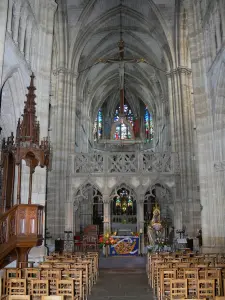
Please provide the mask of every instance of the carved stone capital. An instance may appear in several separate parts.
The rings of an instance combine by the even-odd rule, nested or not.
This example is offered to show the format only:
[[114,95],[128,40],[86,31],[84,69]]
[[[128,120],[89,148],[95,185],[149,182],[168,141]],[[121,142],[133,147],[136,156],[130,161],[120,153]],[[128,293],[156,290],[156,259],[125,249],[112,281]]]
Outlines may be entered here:
[[48,4],[48,8],[52,10],[54,13],[56,10],[58,5],[57,4],[54,0],[49,0],[47,6]]
[[58,68],[54,70],[53,69],[53,74],[54,76],[58,76],[60,74],[69,75],[76,79],[77,77],[78,79],[79,73],[75,72],[64,67],[60,67]]
[[225,161],[218,161],[220,162],[215,162],[214,164],[214,168],[216,172],[223,171],[225,170]]
[[110,197],[107,195],[108,196],[103,196],[103,200],[102,198],[103,204],[109,204],[111,201]]

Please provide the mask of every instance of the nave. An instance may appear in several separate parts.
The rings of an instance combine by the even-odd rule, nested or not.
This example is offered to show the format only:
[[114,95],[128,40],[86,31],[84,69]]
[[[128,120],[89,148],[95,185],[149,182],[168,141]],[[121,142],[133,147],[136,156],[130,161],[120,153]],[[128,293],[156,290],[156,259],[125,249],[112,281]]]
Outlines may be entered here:
[[125,258],[127,257],[114,257],[112,258],[107,258],[104,262],[104,258],[100,259],[100,271],[99,278],[97,284],[93,287],[92,294],[88,299],[89,300],[131,300],[137,299],[144,300],[153,300],[153,294],[147,282],[147,278],[145,268],[145,258],[143,257]]

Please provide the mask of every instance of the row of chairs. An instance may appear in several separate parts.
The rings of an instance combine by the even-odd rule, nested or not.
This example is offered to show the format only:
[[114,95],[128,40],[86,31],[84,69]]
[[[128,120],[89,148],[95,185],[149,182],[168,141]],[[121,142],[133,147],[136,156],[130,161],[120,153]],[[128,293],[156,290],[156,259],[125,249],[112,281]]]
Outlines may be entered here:
[[[220,297],[224,295],[225,265],[223,259],[220,260],[216,255],[209,256],[207,255],[197,256],[190,252],[188,253],[171,254],[167,253],[155,254],[148,255],[147,264],[147,274],[149,283],[158,299],[180,299],[189,297],[196,299],[199,297],[202,299],[206,298],[209,299],[215,299],[215,297]],[[185,290],[184,297],[181,295]],[[178,289],[179,285],[183,288]]]
[[32,299],[41,299],[46,296],[57,296],[64,297],[64,299],[79,300],[86,300],[88,295],[91,293],[92,286],[96,283],[98,276],[98,252],[90,252],[86,253],[66,254],[68,253],[60,254],[54,253],[53,255],[44,258],[44,262],[40,263],[36,268],[8,268],[4,269],[4,276],[2,282],[2,287],[1,291],[4,299],[9,299],[6,297],[17,296],[32,296]]

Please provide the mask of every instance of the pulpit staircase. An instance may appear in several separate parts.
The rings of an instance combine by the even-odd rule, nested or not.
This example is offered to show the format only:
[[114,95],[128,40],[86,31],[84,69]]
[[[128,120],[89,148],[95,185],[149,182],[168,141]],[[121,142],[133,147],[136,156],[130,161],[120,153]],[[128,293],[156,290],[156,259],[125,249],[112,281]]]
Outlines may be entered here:
[[0,269],[10,263],[14,260],[17,260],[17,264],[27,262],[28,254],[29,250],[33,247],[38,246],[42,244],[43,236],[43,206],[39,205],[27,204],[20,204],[14,206],[5,213],[1,215],[0,220]]

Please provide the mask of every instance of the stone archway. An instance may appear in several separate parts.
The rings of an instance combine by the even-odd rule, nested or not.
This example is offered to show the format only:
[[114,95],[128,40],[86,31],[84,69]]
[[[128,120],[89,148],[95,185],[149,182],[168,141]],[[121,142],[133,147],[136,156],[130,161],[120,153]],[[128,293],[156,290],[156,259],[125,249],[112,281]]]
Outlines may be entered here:
[[86,226],[91,225],[97,225],[101,233],[103,230],[103,199],[102,194],[98,188],[94,185],[90,183],[86,183],[79,188],[78,189],[74,198],[74,215],[73,213],[74,221],[74,233],[78,232],[79,233],[83,231]]
[[174,225],[174,216],[172,198],[172,194],[169,188],[165,185],[161,183],[155,183],[155,184],[149,187],[146,192],[144,198],[144,211],[145,229],[146,231],[146,227],[152,218],[152,214],[153,208],[157,202],[157,204],[159,204],[161,212],[161,217],[163,222],[165,226],[166,233],[168,236],[170,228]]
[[112,231],[122,231],[118,234],[122,234],[121,232],[124,230],[136,231],[137,227],[137,204],[138,206],[137,199],[137,195],[132,188],[128,185],[124,183],[121,183],[115,187],[111,193],[110,198],[111,207],[110,211],[111,217],[111,227]]

